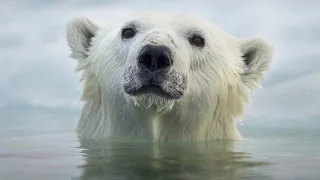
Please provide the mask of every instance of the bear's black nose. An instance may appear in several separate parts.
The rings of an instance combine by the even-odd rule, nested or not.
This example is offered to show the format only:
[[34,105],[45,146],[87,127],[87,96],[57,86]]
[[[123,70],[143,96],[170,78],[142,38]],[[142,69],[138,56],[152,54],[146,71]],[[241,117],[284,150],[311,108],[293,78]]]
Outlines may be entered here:
[[168,69],[172,64],[172,61],[170,51],[168,47],[164,46],[146,45],[142,50],[138,58],[138,63],[140,67],[141,68],[148,69],[152,72],[156,72],[155,71]]

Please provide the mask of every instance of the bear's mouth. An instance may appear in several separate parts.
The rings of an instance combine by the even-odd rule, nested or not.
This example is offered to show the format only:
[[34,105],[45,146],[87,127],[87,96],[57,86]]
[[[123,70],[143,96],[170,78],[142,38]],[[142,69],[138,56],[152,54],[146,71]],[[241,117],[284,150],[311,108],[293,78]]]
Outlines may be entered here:
[[154,95],[160,97],[164,99],[173,100],[177,100],[181,99],[184,94],[184,90],[186,89],[187,82],[187,78],[173,70],[164,72],[153,72],[143,71],[137,68],[131,66],[124,72],[124,80],[123,84],[124,92],[129,95],[133,96],[148,95]]
[[137,96],[145,94],[152,94],[168,99],[180,99],[182,95],[181,93],[171,93],[166,91],[159,85],[150,83],[142,86],[138,88],[127,88],[125,87],[124,89],[126,93],[131,95],[133,96]]

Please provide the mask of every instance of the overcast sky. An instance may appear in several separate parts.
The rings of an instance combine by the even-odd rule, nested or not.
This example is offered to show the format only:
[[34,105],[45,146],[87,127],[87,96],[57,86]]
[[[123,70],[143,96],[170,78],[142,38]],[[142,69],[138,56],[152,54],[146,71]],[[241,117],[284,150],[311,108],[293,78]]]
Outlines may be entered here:
[[[314,0],[274,0],[260,1],[254,0],[250,1],[226,0],[216,1],[212,0],[204,1],[188,1],[184,0],[166,1],[133,1],[93,0],[89,1],[79,0],[64,1],[60,0],[0,0],[0,63],[0,107],[33,106],[52,108],[80,108],[79,100],[81,91],[78,85],[79,76],[74,73],[76,61],[68,58],[69,52],[65,38],[65,30],[66,22],[76,16],[86,16],[104,21],[113,20],[139,11],[161,10],[176,13],[190,13],[210,19],[228,32],[240,38],[247,38],[253,36],[261,36],[271,41],[275,49],[275,56],[272,68],[268,74],[268,80],[263,82],[265,89],[254,98],[260,106],[273,112],[274,101],[273,95],[290,98],[295,97],[294,101],[281,100],[280,106],[291,106],[295,103],[299,104],[297,96],[310,89],[306,81],[310,83],[319,84],[320,62],[320,1]],[[312,107],[320,107],[319,86],[315,86],[310,92],[319,98],[313,100]],[[304,102],[304,106],[308,106],[309,102]],[[278,89],[282,89],[280,95]],[[299,113],[310,113],[305,111]],[[299,91],[295,91],[298,87]]]

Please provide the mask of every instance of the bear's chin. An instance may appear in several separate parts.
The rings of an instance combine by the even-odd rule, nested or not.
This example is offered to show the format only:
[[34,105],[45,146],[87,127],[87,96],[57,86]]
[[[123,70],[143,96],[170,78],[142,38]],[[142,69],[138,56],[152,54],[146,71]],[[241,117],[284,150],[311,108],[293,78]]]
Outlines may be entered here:
[[168,112],[173,108],[175,101],[176,100],[166,98],[150,93],[145,93],[147,94],[142,94],[138,96],[132,96],[132,99],[135,105],[141,108],[150,112],[159,113],[164,113]]

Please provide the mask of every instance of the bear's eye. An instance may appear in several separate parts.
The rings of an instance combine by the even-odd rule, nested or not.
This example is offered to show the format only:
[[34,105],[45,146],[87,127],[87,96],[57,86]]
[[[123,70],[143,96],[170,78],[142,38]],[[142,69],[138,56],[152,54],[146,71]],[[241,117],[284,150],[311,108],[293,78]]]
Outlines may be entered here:
[[126,28],[122,30],[122,38],[127,39],[134,37],[136,33],[136,30],[133,28]]
[[199,47],[204,47],[205,44],[205,40],[201,37],[197,35],[194,36],[189,39],[189,40],[192,45]]

